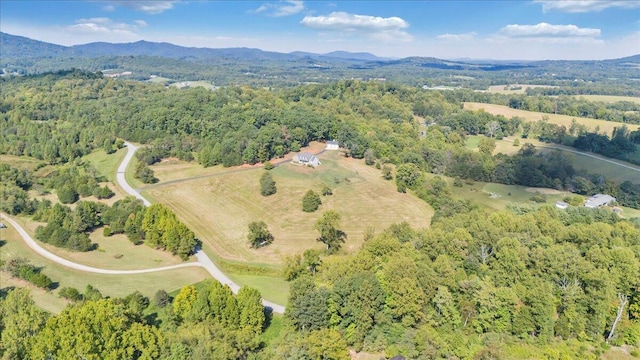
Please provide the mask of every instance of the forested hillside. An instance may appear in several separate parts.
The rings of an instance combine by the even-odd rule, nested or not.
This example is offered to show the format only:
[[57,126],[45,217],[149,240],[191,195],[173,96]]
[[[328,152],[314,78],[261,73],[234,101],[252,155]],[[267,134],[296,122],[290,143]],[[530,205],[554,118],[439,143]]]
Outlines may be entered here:
[[[283,274],[292,284],[284,320],[263,312],[258,291],[243,288],[235,297],[229,288],[213,281],[185,287],[175,294],[158,293],[153,301],[135,293],[124,299],[105,299],[94,289],[65,291],[74,304],[56,316],[37,309],[23,290],[3,291],[0,297],[0,355],[9,358],[87,358],[178,359],[207,358],[234,359],[349,359],[349,349],[409,358],[506,359],[518,358],[595,359],[616,345],[628,345],[632,354],[640,344],[639,299],[640,220],[624,219],[609,210],[575,206],[563,211],[547,205],[513,206],[498,212],[454,196],[458,185],[481,181],[551,188],[589,196],[601,192],[615,196],[619,204],[640,209],[640,182],[617,183],[598,173],[575,170],[566,152],[537,150],[526,138],[557,139],[580,143],[582,137],[602,136],[610,144],[637,145],[638,132],[621,127],[612,135],[577,126],[573,131],[550,124],[463,110],[462,101],[504,100],[508,97],[469,91],[431,91],[383,82],[342,81],[279,89],[232,86],[214,90],[180,89],[109,78],[78,70],[33,76],[0,79],[0,153],[37,159],[51,170],[46,173],[0,165],[0,206],[11,215],[31,216],[48,224],[35,231],[40,240],[66,245],[74,250],[91,250],[85,232],[106,224],[105,233],[126,233],[133,242],[142,241],[186,258],[196,246],[195,236],[168,207],[158,204],[145,208],[130,197],[108,206],[86,201],[85,196],[112,196],[99,185],[99,175],[80,158],[100,148],[113,153],[125,140],[145,144],[138,155],[142,177],[153,178],[153,167],[145,167],[171,156],[205,166],[256,164],[299,150],[312,141],[337,140],[346,156],[380,169],[380,176],[394,181],[401,196],[417,196],[437,210],[428,229],[417,230],[404,223],[368,232],[363,247],[353,254],[328,246],[326,252],[308,251],[285,262]],[[497,138],[513,136],[524,144],[514,155],[494,154]],[[320,242],[335,235],[338,241],[349,235],[319,223]],[[34,188],[54,192],[61,204],[32,198]],[[469,135],[483,135],[476,150],[465,146]],[[75,347],[61,339],[76,339]]]

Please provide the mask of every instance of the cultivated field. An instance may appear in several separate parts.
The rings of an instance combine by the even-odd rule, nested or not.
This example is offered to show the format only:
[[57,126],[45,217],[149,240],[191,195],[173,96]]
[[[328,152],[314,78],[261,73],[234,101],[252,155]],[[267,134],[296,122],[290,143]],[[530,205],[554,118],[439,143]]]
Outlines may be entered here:
[[619,127],[625,125],[632,131],[637,130],[640,125],[629,124],[586,118],[555,114],[549,114],[537,112],[533,112],[509,108],[508,106],[481,103],[465,102],[463,107],[468,110],[472,110],[476,111],[482,109],[487,112],[496,115],[502,115],[508,118],[516,116],[529,121],[540,121],[544,117],[548,117],[548,122],[569,127],[574,118],[580,124],[584,125],[592,131],[598,126],[601,132],[611,135],[615,127]]
[[[380,171],[364,164],[362,160],[341,157],[337,152],[327,152],[319,156],[322,163],[317,169],[286,163],[271,171],[278,188],[278,193],[267,198],[259,194],[259,178],[265,170],[258,168],[240,172],[232,172],[186,182],[174,183],[148,189],[142,194],[154,202],[162,203],[172,208],[203,242],[213,248],[215,254],[225,260],[235,260],[255,263],[278,264],[285,255],[300,253],[309,248],[321,249],[323,245],[314,240],[318,235],[312,226],[323,212],[330,209],[338,211],[342,216],[342,228],[349,236],[344,248],[349,252],[359,248],[366,228],[375,228],[378,232],[395,223],[406,221],[416,228],[428,226],[433,211],[425,202],[410,195],[397,193],[394,182],[382,180]],[[266,248],[255,250],[248,246],[246,237],[248,223],[261,220],[265,221],[276,241]],[[317,212],[307,214],[301,210],[301,200],[307,190],[312,189],[319,192],[324,185],[331,187],[335,194],[322,198],[323,204]]]
[[[183,286],[203,280],[209,277],[206,271],[198,267],[135,275],[105,275],[89,273],[68,268],[42,257],[30,248],[26,244],[12,227],[0,230],[0,239],[7,241],[0,249],[3,260],[19,257],[28,259],[32,264],[43,268],[42,272],[60,285],[52,293],[40,290],[34,294],[37,301],[40,297],[45,304],[51,299],[49,295],[57,296],[59,290],[64,287],[75,287],[82,292],[89,283],[99,289],[103,295],[117,297],[125,296],[137,290],[146,296],[152,297],[157,290],[163,289],[167,291],[178,289]],[[59,311],[64,303],[52,302],[49,309]],[[22,218],[14,218],[24,227],[26,221]],[[3,274],[1,287],[5,287],[4,282],[6,274]],[[127,254],[121,259],[126,259]],[[32,235],[34,234],[27,228]]]
[[595,101],[611,103],[623,101],[627,101],[636,103],[640,103],[640,97],[622,96],[597,95],[576,95],[573,97],[584,99],[590,101]]
[[[537,85],[515,84],[510,84],[508,85],[494,85],[489,87],[488,91],[493,93],[510,94],[524,94],[527,88],[552,88],[557,86],[543,85]],[[520,88],[518,89],[511,90],[514,88]]]

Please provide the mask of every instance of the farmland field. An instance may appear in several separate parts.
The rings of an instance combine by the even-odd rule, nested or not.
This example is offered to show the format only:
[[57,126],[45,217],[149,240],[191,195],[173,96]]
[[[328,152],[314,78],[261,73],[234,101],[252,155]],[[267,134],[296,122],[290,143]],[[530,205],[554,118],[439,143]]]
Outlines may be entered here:
[[[527,88],[552,88],[557,86],[543,85],[536,85],[514,84],[510,84],[508,85],[493,85],[489,87],[488,91],[493,93],[510,94],[524,94]],[[511,88],[521,88],[516,90],[511,90]]]
[[590,101],[594,101],[611,103],[615,102],[626,101],[637,103],[640,103],[640,97],[622,96],[598,95],[576,95],[573,97],[580,99],[584,99]]
[[[142,193],[153,202],[163,203],[173,209],[182,221],[190,227],[203,242],[211,247],[216,255],[225,260],[247,261],[253,263],[279,264],[286,255],[300,253],[309,248],[322,249],[323,245],[314,240],[318,235],[312,226],[323,212],[330,209],[338,211],[342,216],[342,229],[349,235],[344,248],[348,251],[355,251],[361,245],[365,229],[372,228],[380,231],[395,223],[406,221],[413,226],[419,228],[428,226],[433,210],[425,202],[410,195],[397,193],[394,182],[382,180],[380,171],[364,164],[362,160],[341,157],[337,152],[326,152],[319,157],[322,163],[317,169],[286,163],[271,171],[279,192],[269,197],[259,196],[259,178],[265,170],[260,168],[216,176],[151,188]],[[250,222],[264,220],[275,238],[273,245],[257,250],[249,248],[246,238],[247,227]],[[301,210],[301,199],[309,188],[319,193],[324,185],[330,186],[335,194],[322,198],[323,204],[315,213],[306,213]]]
[[615,127],[619,127],[625,125],[632,131],[639,129],[640,125],[630,124],[626,124],[589,118],[575,117],[566,115],[550,114],[514,109],[507,106],[483,103],[465,102],[463,107],[468,110],[472,110],[476,111],[481,109],[494,115],[502,115],[508,118],[516,116],[524,119],[528,121],[540,121],[544,117],[548,117],[548,122],[569,127],[574,118],[580,124],[584,125],[592,131],[598,126],[600,131],[610,135]]

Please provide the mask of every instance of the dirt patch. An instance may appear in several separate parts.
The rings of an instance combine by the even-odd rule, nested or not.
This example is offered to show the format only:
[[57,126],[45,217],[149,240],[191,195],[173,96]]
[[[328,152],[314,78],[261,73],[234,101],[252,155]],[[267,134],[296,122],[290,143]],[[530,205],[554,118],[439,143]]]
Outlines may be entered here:
[[547,188],[545,188],[529,187],[524,190],[530,193],[538,193],[548,195],[557,195],[562,193],[561,191],[553,189]]

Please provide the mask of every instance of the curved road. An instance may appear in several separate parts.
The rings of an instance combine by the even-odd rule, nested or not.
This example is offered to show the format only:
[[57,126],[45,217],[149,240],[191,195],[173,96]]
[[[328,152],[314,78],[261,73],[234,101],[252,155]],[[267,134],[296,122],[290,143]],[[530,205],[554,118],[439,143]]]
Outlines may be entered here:
[[169,270],[190,267],[204,267],[201,263],[197,262],[184,263],[176,265],[155,268],[135,270],[113,270],[96,268],[76,263],[63,258],[52,253],[42,247],[15,221],[4,214],[0,214],[0,217],[15,227],[16,231],[20,234],[29,247],[42,256],[61,265],[74,269],[87,272],[111,275],[125,275],[149,273]]
[[[198,261],[197,263],[180,264],[187,266],[201,266],[211,274],[211,276],[220,282],[229,286],[234,293],[238,293],[240,286],[235,283],[221,271],[201,249],[198,249],[195,254]],[[133,196],[143,201],[146,206],[150,206],[150,202],[143,197],[139,192],[128,184],[125,177],[126,169],[134,154],[138,147],[125,141],[127,148],[127,154],[118,168],[116,176],[117,182],[124,191]],[[271,308],[274,313],[284,313],[285,307],[263,299],[263,305],[266,307]]]

